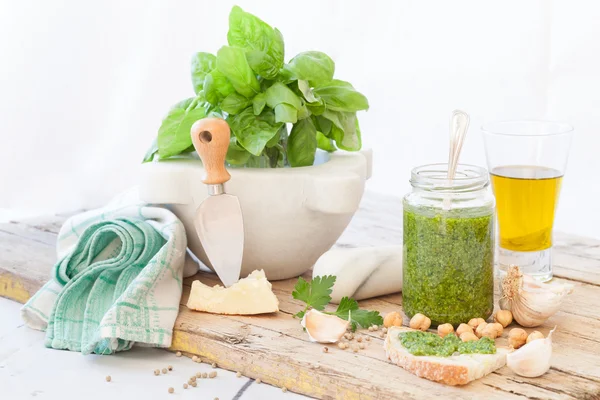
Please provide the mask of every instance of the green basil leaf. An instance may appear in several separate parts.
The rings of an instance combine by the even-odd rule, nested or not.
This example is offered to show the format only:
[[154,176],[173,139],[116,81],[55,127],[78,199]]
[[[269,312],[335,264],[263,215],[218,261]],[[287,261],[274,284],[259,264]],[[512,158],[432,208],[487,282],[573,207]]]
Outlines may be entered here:
[[284,62],[285,50],[284,39],[282,33],[276,28],[274,28],[274,38],[272,41],[271,46],[267,52],[276,62],[277,70],[274,76],[270,77],[264,76],[270,79],[275,79],[279,72],[283,68]]
[[209,73],[212,77],[214,86],[215,86],[216,90],[220,93],[222,97],[226,97],[230,94],[235,92],[235,89],[232,84],[227,78],[224,74],[223,74],[216,68]]
[[218,70],[229,80],[237,92],[248,98],[252,98],[256,94],[260,92],[260,85],[254,73],[248,64],[243,50],[238,48],[223,46],[217,53],[216,65]]
[[254,114],[252,108],[248,107],[238,114],[228,116],[227,120],[232,131],[240,145],[252,154],[256,156],[260,155],[268,142],[277,134],[282,124],[275,121],[275,116],[272,110],[266,110],[256,117]]
[[278,104],[284,103],[292,106],[296,109],[300,109],[302,105],[299,97],[289,88],[285,85],[279,82],[276,82],[266,90],[266,102],[268,106],[274,109]]
[[273,29],[266,23],[257,17],[249,13],[245,12],[238,6],[234,6],[229,15],[229,30],[227,34],[228,45],[233,46],[248,50],[254,50],[256,49],[263,50],[268,48],[271,40],[271,36]]
[[306,106],[308,110],[313,115],[320,115],[325,111],[326,107],[324,103],[322,104],[312,105],[307,103]]
[[266,92],[266,91],[272,84],[276,82],[276,81],[263,78],[262,78],[259,80],[261,88],[261,92]]
[[216,68],[206,75],[203,87],[204,96],[206,100],[214,106],[218,106],[222,99],[235,92],[235,89],[229,80],[220,72]]
[[190,134],[191,127],[196,121],[205,117],[207,113],[206,108],[206,104],[200,102],[195,98],[190,98],[178,103],[172,107],[168,114],[163,120],[158,132],[157,142],[159,155],[161,159],[180,154],[192,145]]
[[242,165],[246,163],[249,159],[251,157],[251,153],[250,153],[238,144],[235,137],[231,137],[230,142],[226,156],[226,163],[233,165]]
[[217,88],[216,84],[214,83],[214,79],[212,73],[205,74],[205,77],[203,87],[203,91],[205,99],[210,103],[214,105],[218,105],[223,97]]
[[288,134],[287,127],[284,123],[280,128],[276,135],[268,142],[267,141],[266,147],[269,148],[277,146],[280,142],[284,142],[287,140]]
[[196,150],[193,144],[191,145],[180,153],[184,154],[185,153],[196,152]]
[[206,111],[206,116],[209,117],[221,118],[222,119],[225,117],[222,111],[219,107],[212,104],[208,102],[204,102],[205,106],[204,107]]
[[288,84],[293,82],[297,79],[295,78],[294,78],[293,74],[286,65],[279,72],[276,78],[275,79],[280,82],[284,84]]
[[313,103],[322,104],[322,100],[315,96],[308,82],[309,81],[302,80],[298,80],[297,83],[299,89],[302,94],[307,102],[313,104]]
[[180,109],[187,110],[191,105],[193,109],[194,108],[197,107],[198,103],[198,99],[193,97],[192,98],[188,98],[177,103],[173,106],[172,105],[171,110],[176,109]]
[[279,68],[274,63],[270,57],[264,52],[258,50],[254,50],[246,53],[248,63],[253,71],[257,74],[268,79],[272,79],[276,78],[279,72]]
[[155,155],[158,155],[158,147],[157,138],[154,138],[154,139],[150,147],[147,151],[142,162],[142,163],[151,162],[155,159]]
[[294,124],[292,130],[288,139],[287,148],[288,159],[292,167],[309,166],[314,164],[315,154],[317,148],[316,129],[311,118],[307,118],[301,120]]
[[273,30],[273,36],[269,48],[262,50],[253,50],[247,51],[246,56],[249,64],[253,71],[259,75],[267,79],[274,79],[278,76],[279,72],[283,66],[284,48],[283,38],[280,32],[276,29]]
[[305,80],[309,82],[311,86],[316,86],[320,84],[325,84],[333,79],[335,68],[335,64],[333,60],[324,53],[316,51],[308,51],[297,55],[283,68],[286,70],[294,77],[299,80]]
[[171,158],[180,159],[184,158],[193,159],[199,159],[193,144],[187,148],[182,151],[178,154],[168,157],[160,157],[158,150],[157,138],[155,138],[152,143],[150,148],[147,152],[142,163],[158,161],[162,161],[166,158]]
[[316,86],[314,89],[314,93],[320,97],[326,104],[326,108],[333,111],[354,112],[361,110],[367,110],[369,106],[367,98],[363,95],[355,90],[352,85],[347,82],[339,80],[332,80],[332,81],[320,86]]
[[264,108],[266,104],[266,94],[264,93],[260,93],[254,97],[252,101],[254,115],[260,115]]
[[268,157],[269,167],[273,168],[282,167],[284,166],[283,163],[284,160],[282,148],[278,147],[273,147],[269,148],[265,148],[265,155]]
[[328,152],[333,152],[337,150],[333,141],[325,136],[324,134],[319,131],[318,130],[316,135],[317,141],[317,147]]
[[191,64],[191,77],[195,93],[198,94],[203,88],[204,83],[206,75],[215,68],[216,64],[216,58],[213,54],[202,52],[198,52],[192,57]]
[[359,151],[362,145],[361,140],[361,134],[356,116],[356,113],[345,112],[341,112],[326,110],[322,116],[332,122],[330,137],[334,139],[338,148],[349,151]]
[[324,111],[325,107],[323,101],[314,96],[310,87],[307,81],[299,80],[294,84],[290,85],[292,90],[300,97],[301,103],[302,105],[300,109],[298,109],[298,119],[303,119],[315,114],[319,115]]
[[234,6],[229,16],[229,29],[227,37],[229,46],[242,48],[246,51],[246,55],[249,65],[256,74],[269,79],[274,79],[278,74],[284,63],[284,43],[283,38],[280,32],[252,14],[244,12],[240,7]]
[[297,117],[299,120],[302,119],[307,118],[311,116],[311,113],[307,106],[303,101],[302,104],[300,108],[298,109],[297,113]]
[[332,125],[332,121],[322,116],[315,116],[317,115],[313,116],[313,121],[318,131],[322,132],[326,137],[330,137],[330,134]]
[[221,109],[229,114],[234,115],[240,113],[244,109],[252,104],[252,100],[248,99],[245,97],[235,92],[223,99],[220,105]]
[[286,103],[282,103],[277,105],[274,109],[276,122],[291,123],[296,123],[298,119],[298,111],[294,107]]

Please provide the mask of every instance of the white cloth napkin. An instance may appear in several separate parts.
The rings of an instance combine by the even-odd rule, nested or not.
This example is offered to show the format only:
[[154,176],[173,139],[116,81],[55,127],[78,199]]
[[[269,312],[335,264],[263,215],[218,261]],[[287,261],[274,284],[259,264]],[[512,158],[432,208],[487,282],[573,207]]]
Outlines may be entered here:
[[313,268],[313,276],[335,275],[336,279],[331,296],[334,303],[339,303],[342,298],[346,296],[359,300],[402,291],[402,246],[378,246],[376,247],[348,248],[335,248],[322,255],[317,261]]

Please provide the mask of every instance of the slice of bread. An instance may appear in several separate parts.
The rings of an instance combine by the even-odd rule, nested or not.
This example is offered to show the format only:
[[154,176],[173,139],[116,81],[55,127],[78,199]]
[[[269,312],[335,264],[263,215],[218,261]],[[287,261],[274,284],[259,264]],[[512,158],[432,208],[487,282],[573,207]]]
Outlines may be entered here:
[[414,330],[406,327],[390,327],[384,345],[387,356],[393,363],[422,378],[450,385],[463,385],[480,378],[506,365],[506,354],[510,351],[505,348],[497,348],[496,354],[462,354],[448,357],[428,356],[415,356],[408,352],[401,344],[397,334],[401,332]]

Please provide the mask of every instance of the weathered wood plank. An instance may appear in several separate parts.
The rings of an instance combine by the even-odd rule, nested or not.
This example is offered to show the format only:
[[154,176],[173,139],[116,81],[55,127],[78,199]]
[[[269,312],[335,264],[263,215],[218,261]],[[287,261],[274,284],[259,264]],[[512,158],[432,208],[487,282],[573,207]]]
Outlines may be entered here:
[[[327,355],[321,351],[322,346],[309,343],[281,332],[278,327],[279,322],[274,319],[272,329],[256,326],[250,317],[233,318],[201,313],[195,313],[182,306],[176,325],[176,332],[172,348],[199,355],[212,361],[217,360],[219,367],[240,372],[254,379],[260,377],[263,381],[278,386],[285,386],[297,392],[324,399],[395,399],[399,398],[414,399],[432,396],[443,396],[449,399],[461,399],[475,397],[485,392],[486,398],[498,399],[515,398],[519,395],[508,396],[504,393],[490,390],[480,380],[462,388],[450,387],[416,378],[405,371],[384,361],[384,354],[380,343],[373,343],[369,350],[376,355],[368,357],[364,354],[332,349]],[[546,397],[550,392],[540,389],[537,394]],[[247,319],[248,323],[241,322],[240,318]],[[291,321],[297,326],[298,321]]]
[[[575,376],[579,376],[589,379],[600,379],[600,338],[597,334],[600,330],[600,320],[561,311],[551,318],[541,327],[524,329],[528,332],[538,330],[546,335],[555,325],[559,326],[554,335],[555,342],[561,345],[555,347],[554,358],[564,371]],[[229,317],[238,321],[270,329],[278,329],[286,335],[308,342],[307,336],[299,329],[298,321],[288,317],[303,309],[303,304],[290,296],[295,279],[275,283],[274,290],[280,301],[280,311],[286,314],[286,318],[269,319],[235,316]],[[376,309],[383,314],[393,311],[400,311],[401,297],[398,293],[367,300],[361,302],[361,306],[370,309]],[[364,335],[371,336],[373,343],[378,343],[374,354],[371,346],[359,353],[378,361],[383,357],[382,342],[378,332],[363,331]],[[193,279],[201,279],[204,283],[213,285],[219,282],[213,274],[200,274],[195,277],[186,279],[181,304],[185,306],[189,292],[189,287]],[[507,346],[507,330],[498,341],[499,345]],[[502,370],[507,377],[513,376],[510,371]],[[590,357],[589,354],[597,354],[599,357]]]
[[[556,234],[556,275],[571,281],[576,289],[565,303],[563,309],[537,330],[547,333],[556,323],[553,368],[543,377],[531,379],[515,376],[506,368],[461,388],[454,388],[419,379],[386,361],[379,332],[362,332],[371,338],[366,349],[359,352],[343,351],[332,345],[328,353],[322,353],[322,346],[310,342],[292,315],[302,308],[302,304],[292,298],[291,293],[295,280],[274,282],[273,288],[280,301],[280,314],[250,317],[215,315],[190,311],[184,306],[192,279],[185,280],[180,314],[176,322],[172,350],[181,350],[188,354],[196,354],[227,369],[240,371],[248,376],[318,398],[368,399],[417,398],[440,396],[450,399],[477,398],[600,398],[600,308],[595,304],[600,295],[600,241],[561,234]],[[63,218],[53,217],[43,221],[37,220],[0,225],[0,295],[24,302],[46,281],[55,258],[54,242]],[[360,211],[338,242],[338,246],[369,246],[402,242],[401,202],[397,199],[370,195],[365,197]],[[401,310],[401,295],[395,294],[364,301],[361,306],[385,312]],[[210,285],[217,282],[215,275],[202,273],[195,277]]]
[[[55,249],[56,233],[47,234],[53,235],[53,239],[49,236],[43,231],[28,227],[27,225],[11,223],[0,225],[0,295],[23,303],[35,293],[48,279],[51,268],[57,258]],[[50,244],[51,240],[55,242]]]

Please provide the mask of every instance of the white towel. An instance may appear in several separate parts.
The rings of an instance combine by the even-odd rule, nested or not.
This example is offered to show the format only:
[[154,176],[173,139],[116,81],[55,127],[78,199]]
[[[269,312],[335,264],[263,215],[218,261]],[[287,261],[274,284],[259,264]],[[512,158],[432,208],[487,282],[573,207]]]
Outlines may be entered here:
[[334,303],[339,303],[342,298],[346,296],[359,300],[399,292],[402,288],[402,246],[375,246],[377,247],[347,248],[335,248],[322,255],[317,261],[313,268],[313,276],[335,275],[336,279],[331,296]]

